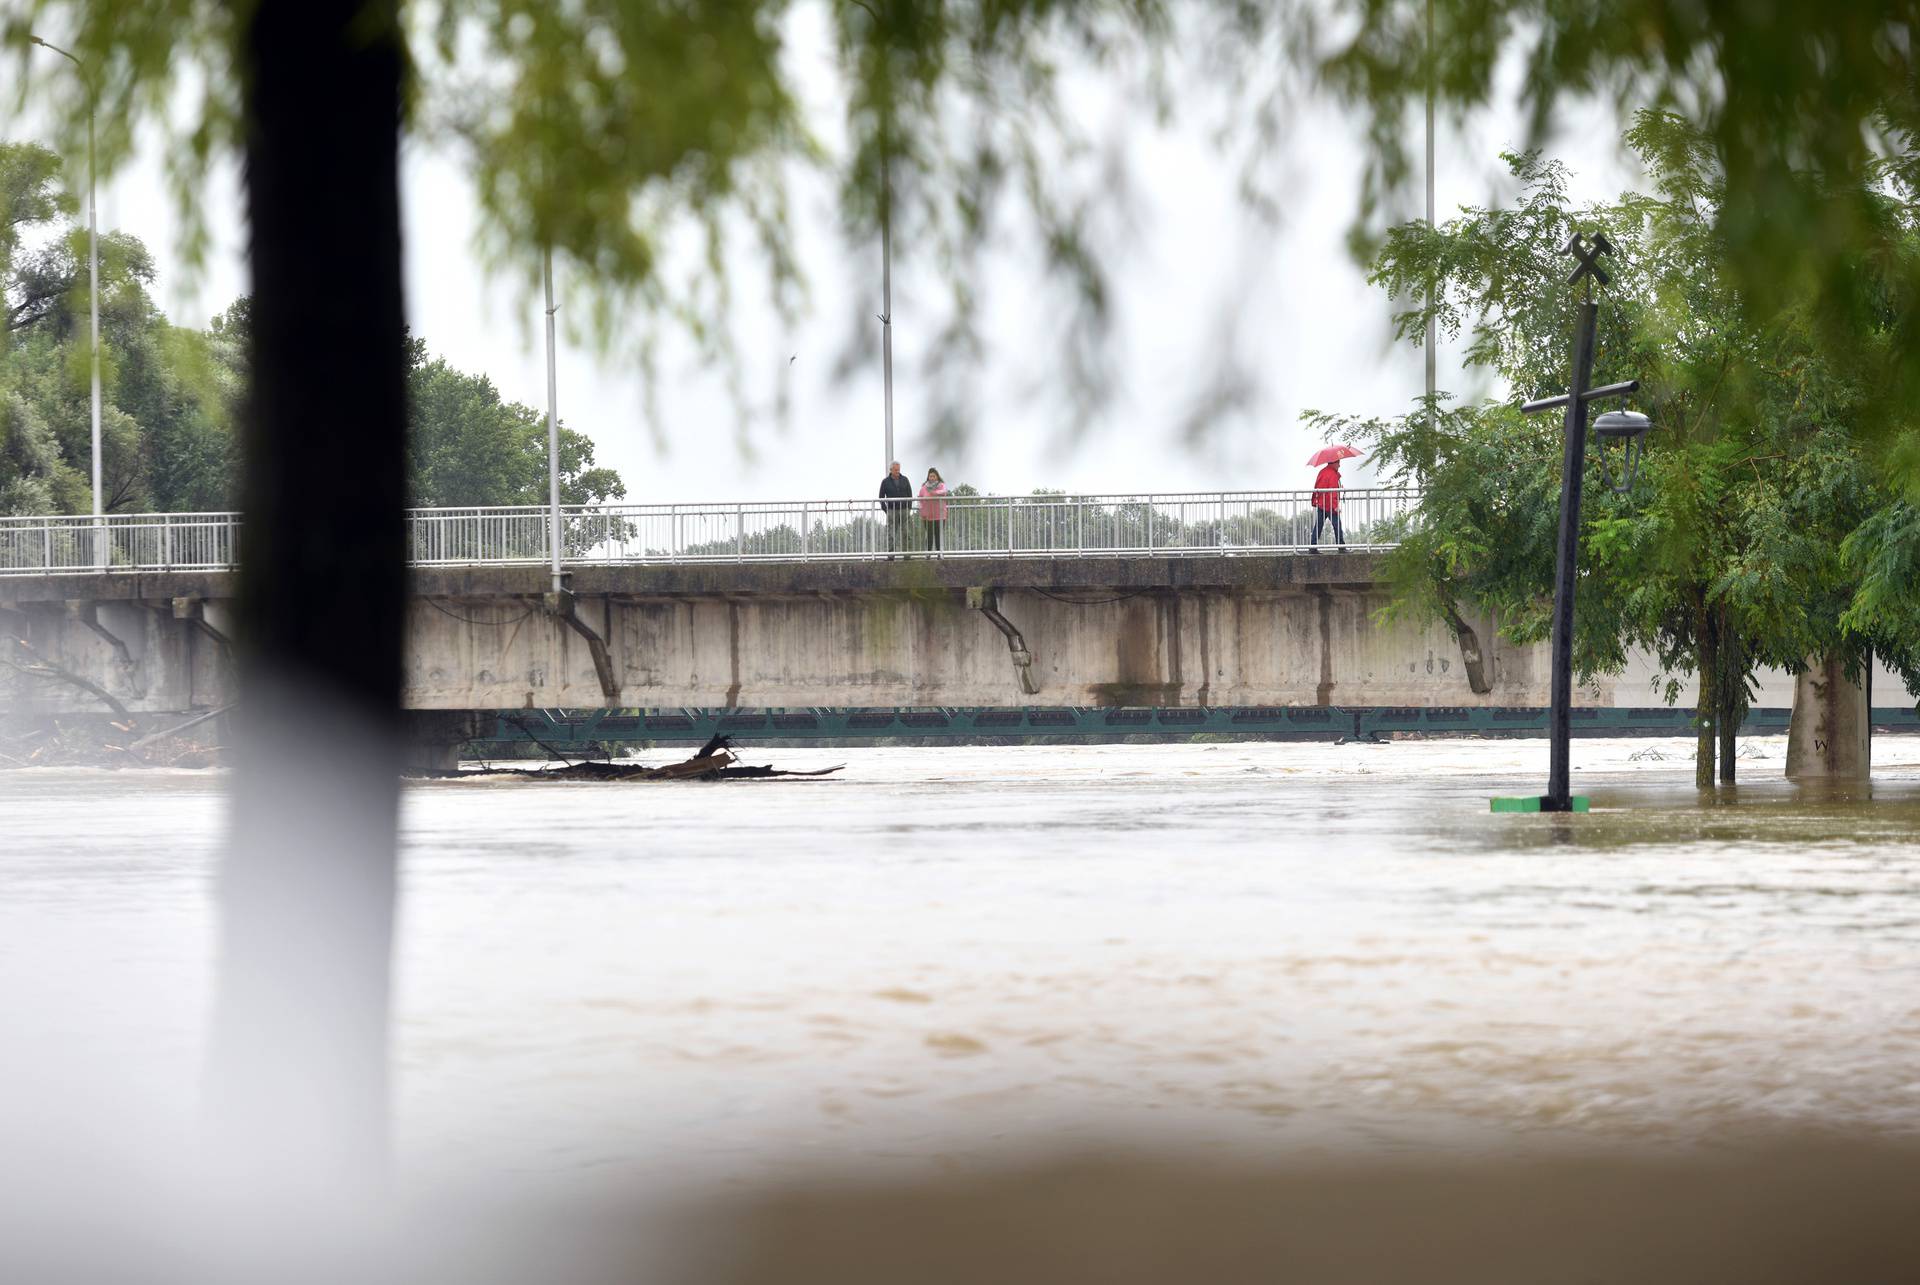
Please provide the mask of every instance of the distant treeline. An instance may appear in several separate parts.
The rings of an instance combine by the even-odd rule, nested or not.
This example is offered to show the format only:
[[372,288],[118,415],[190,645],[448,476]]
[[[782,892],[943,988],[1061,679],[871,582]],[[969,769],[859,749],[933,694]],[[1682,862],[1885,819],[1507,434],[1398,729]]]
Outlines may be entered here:
[[[237,423],[249,382],[251,300],[241,297],[201,329],[172,324],[153,301],[154,261],[140,238],[121,230],[104,230],[99,241],[103,507],[110,512],[225,510],[238,505]],[[38,143],[0,143],[0,515],[90,512],[91,430],[87,232],[73,221],[78,204],[63,185],[60,157]],[[488,377],[456,370],[414,337],[408,343],[409,503],[420,506],[537,504],[547,500],[545,414],[503,398]],[[563,501],[593,503],[626,495],[615,470],[595,466],[591,439],[563,426],[560,446]]]

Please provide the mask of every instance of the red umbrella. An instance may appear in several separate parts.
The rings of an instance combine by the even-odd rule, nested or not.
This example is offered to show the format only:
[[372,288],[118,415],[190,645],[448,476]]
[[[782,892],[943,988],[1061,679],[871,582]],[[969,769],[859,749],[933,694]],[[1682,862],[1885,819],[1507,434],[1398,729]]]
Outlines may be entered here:
[[1347,445],[1333,445],[1322,448],[1314,453],[1307,462],[1308,467],[1315,467],[1343,459],[1359,457],[1362,453]]

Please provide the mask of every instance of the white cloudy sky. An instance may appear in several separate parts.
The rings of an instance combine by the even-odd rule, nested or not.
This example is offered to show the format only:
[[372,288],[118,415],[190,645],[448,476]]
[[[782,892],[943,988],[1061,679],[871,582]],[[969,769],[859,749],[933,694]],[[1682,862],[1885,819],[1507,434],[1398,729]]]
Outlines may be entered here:
[[[1096,90],[1075,96],[1095,134],[1123,130],[1135,182],[1134,239],[1110,261],[1117,303],[1113,396],[1088,433],[1068,441],[1056,410],[1030,392],[1052,334],[1012,253],[991,262],[984,309],[990,346],[977,394],[982,413],[965,447],[935,458],[929,451],[927,402],[917,378],[945,288],[908,244],[896,244],[894,299],[896,452],[914,477],[936,463],[947,478],[1005,494],[1044,486],[1083,491],[1255,489],[1310,485],[1303,459],[1315,444],[1296,420],[1303,407],[1392,413],[1422,390],[1421,354],[1387,344],[1388,303],[1348,257],[1343,237],[1357,204],[1357,125],[1328,103],[1308,103],[1269,162],[1289,193],[1279,226],[1257,220],[1239,205],[1237,166],[1211,144],[1212,117],[1200,113],[1163,130],[1117,95]],[[802,189],[795,219],[809,307],[789,334],[744,290],[739,343],[760,398],[791,356],[791,407],[784,424],[763,416],[741,426],[720,374],[670,355],[655,391],[666,433],[663,448],[647,430],[639,372],[564,336],[558,361],[561,417],[593,437],[600,462],[619,468],[635,501],[870,495],[883,459],[879,323],[870,322],[871,359],[844,380],[832,370],[852,327],[880,312],[879,247],[848,246],[823,191]],[[403,157],[407,304],[413,329],[459,368],[489,372],[507,397],[540,406],[546,393],[537,304],[520,280],[489,280],[479,269],[470,189],[456,157],[413,144]],[[179,270],[157,143],[101,187],[102,227],[125,227],[146,239],[160,261],[159,301],[177,322],[200,325],[247,287],[237,173],[230,167],[204,194],[216,249],[197,280]],[[1437,185],[1440,215],[1500,192],[1499,150],[1522,142],[1517,116],[1497,109],[1440,128]],[[1251,403],[1219,419],[1197,448],[1179,430],[1231,317],[1242,356],[1262,377]],[[1612,195],[1630,180],[1606,112],[1588,110],[1548,145],[1576,165],[1578,197]],[[825,107],[836,93],[816,12],[800,11],[791,36],[804,93]],[[1475,388],[1442,350],[1441,387]],[[14,137],[33,130],[31,117],[7,128]],[[1348,472],[1350,486],[1367,480],[1365,464]]]

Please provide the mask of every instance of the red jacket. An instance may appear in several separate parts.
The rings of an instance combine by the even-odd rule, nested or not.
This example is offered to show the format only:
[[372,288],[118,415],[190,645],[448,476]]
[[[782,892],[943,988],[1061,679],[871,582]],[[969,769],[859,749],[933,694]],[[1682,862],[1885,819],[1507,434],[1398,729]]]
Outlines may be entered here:
[[1335,512],[1339,510],[1340,498],[1341,476],[1336,465],[1330,463],[1322,467],[1314,483],[1313,507],[1328,512]]

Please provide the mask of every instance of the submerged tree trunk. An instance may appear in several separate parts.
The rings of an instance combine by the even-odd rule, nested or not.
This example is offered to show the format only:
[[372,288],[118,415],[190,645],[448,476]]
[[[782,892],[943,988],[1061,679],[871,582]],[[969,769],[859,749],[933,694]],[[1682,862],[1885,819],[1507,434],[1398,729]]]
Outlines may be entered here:
[[389,976],[395,880],[401,631],[405,583],[402,513],[404,406],[398,145],[403,58],[396,0],[263,0],[239,7],[253,316],[253,387],[244,425],[244,511],[239,634],[244,699],[227,859],[222,873],[219,977],[209,1090],[217,1137],[247,1175],[303,1187],[358,1179],[383,1162],[386,1142]]
[[1715,718],[1718,704],[1717,697],[1718,647],[1714,622],[1702,591],[1695,595],[1694,615],[1698,685],[1696,704],[1696,788],[1704,790],[1713,788],[1715,767]]
[[1491,681],[1487,674],[1483,655],[1477,633],[1462,617],[1453,601],[1447,600],[1441,603],[1445,618],[1460,648],[1464,669],[1472,692],[1480,696],[1491,692]]
[[1867,780],[1871,771],[1871,714],[1865,672],[1857,682],[1847,678],[1845,658],[1836,652],[1809,657],[1806,670],[1798,676],[1784,774],[1792,780]]

